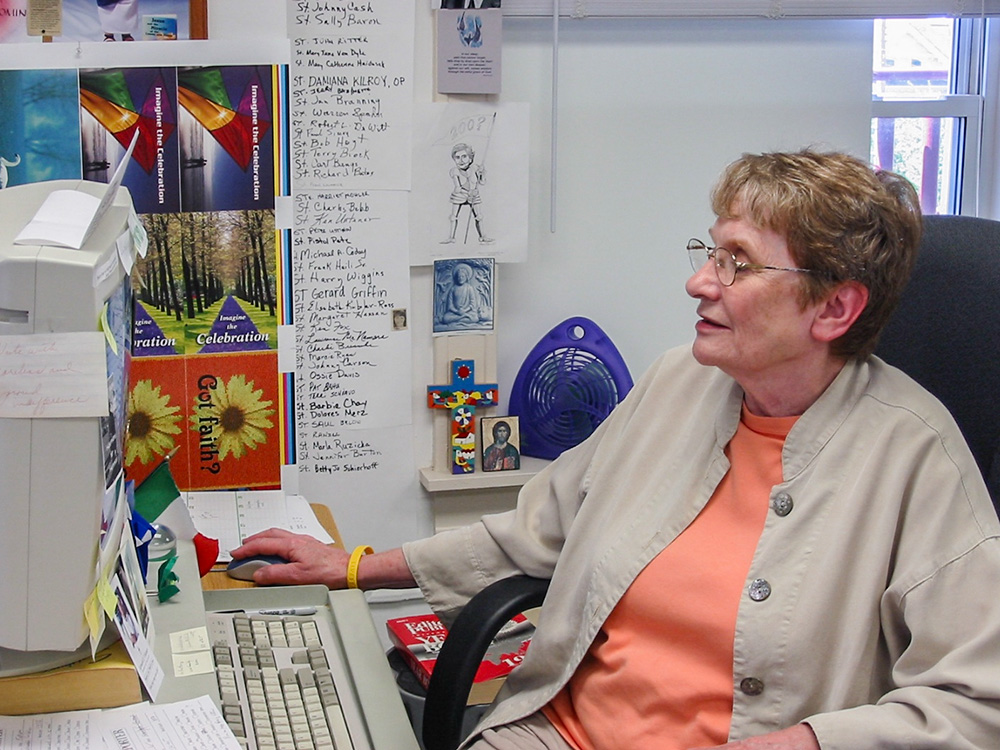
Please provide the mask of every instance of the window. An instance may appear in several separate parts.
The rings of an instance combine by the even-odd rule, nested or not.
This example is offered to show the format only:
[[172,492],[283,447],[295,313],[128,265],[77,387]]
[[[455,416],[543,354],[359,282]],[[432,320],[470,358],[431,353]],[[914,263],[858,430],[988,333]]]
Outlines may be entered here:
[[873,101],[871,159],[874,164],[903,174],[917,187],[924,214],[977,214],[983,102],[981,87],[985,45],[983,19],[877,19],[874,24]]

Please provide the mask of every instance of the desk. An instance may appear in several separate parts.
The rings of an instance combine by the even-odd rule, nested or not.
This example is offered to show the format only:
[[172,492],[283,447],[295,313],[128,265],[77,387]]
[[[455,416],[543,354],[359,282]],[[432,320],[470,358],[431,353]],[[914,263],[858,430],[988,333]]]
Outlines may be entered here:
[[[231,578],[225,571],[226,564],[220,563],[213,567],[211,571],[202,578],[202,589],[206,591],[241,588],[253,588],[255,584],[251,581],[242,581]],[[342,549],[346,549],[331,512],[327,506],[319,503],[309,503],[312,509],[320,523],[334,541],[333,546]]]

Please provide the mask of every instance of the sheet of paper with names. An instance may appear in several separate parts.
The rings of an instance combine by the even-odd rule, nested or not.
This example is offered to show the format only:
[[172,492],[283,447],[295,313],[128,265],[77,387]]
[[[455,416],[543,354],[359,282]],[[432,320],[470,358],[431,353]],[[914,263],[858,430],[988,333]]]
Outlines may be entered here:
[[231,560],[230,550],[240,545],[247,536],[273,527],[310,535],[328,544],[334,541],[319,522],[306,499],[299,495],[286,495],[280,490],[259,490],[255,491],[214,491],[182,493],[193,523],[199,532],[208,537],[218,539],[220,544],[219,562],[227,562]]
[[168,704],[138,704],[117,709],[95,710],[16,716],[0,716],[0,750],[91,750],[95,748],[149,748],[153,750],[237,750],[241,747],[216,706],[207,695],[195,699]]

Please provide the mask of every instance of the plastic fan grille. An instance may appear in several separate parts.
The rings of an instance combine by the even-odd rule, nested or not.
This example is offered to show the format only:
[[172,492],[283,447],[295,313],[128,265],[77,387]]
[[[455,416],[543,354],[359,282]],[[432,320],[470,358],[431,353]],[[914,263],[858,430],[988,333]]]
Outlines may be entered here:
[[553,352],[540,361],[530,372],[528,391],[529,417],[539,437],[564,449],[574,446],[596,429],[618,401],[618,390],[606,366],[594,355],[578,349],[568,348]]
[[522,454],[545,458],[553,458],[587,438],[608,415],[632,386],[632,380],[620,355],[605,335],[593,322],[583,318],[572,318],[556,327],[536,346],[518,373],[511,395],[511,413],[519,416]]

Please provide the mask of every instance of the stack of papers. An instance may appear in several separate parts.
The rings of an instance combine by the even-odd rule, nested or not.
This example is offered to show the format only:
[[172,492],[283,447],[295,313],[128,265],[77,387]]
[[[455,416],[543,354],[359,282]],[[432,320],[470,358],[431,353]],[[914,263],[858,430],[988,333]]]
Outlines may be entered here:
[[152,750],[240,750],[241,746],[224,720],[219,710],[207,695],[196,699],[163,705],[139,704],[118,709],[80,711],[19,716],[0,716],[0,750],[81,750],[130,748],[148,748]]

